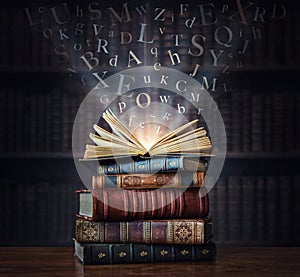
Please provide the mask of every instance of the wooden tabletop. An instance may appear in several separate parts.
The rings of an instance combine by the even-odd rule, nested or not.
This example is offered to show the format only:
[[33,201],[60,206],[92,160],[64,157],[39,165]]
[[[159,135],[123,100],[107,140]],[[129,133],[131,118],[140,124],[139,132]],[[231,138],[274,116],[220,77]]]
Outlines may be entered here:
[[213,262],[181,263],[135,264],[117,265],[83,266],[73,257],[73,247],[58,247],[22,248],[10,247],[0,248],[0,276],[67,276],[73,277],[80,276],[153,276],[178,276],[182,277],[191,276],[275,276],[300,276],[300,247],[240,247],[218,246],[218,251],[217,260]]

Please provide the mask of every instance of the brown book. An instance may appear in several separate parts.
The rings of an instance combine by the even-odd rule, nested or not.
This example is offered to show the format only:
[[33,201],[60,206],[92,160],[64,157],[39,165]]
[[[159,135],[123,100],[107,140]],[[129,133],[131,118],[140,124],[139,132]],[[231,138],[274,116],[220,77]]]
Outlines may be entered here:
[[92,189],[106,188],[110,188],[137,189],[142,189],[168,187],[198,187],[203,186],[204,182],[204,172],[189,172],[184,173],[172,173],[150,174],[128,174],[106,175],[96,175],[92,177]]
[[185,189],[179,188],[170,188],[151,190],[126,190],[117,188],[89,190],[83,190],[77,191],[79,198],[79,206],[78,217],[96,221],[114,221],[146,219],[154,219],[159,218],[164,219],[208,217],[209,203],[207,191],[204,186],[199,188],[194,187]]
[[152,220],[128,221],[114,222],[90,221],[83,219],[76,219],[76,239],[78,242],[101,243],[129,243],[164,244],[206,244],[212,237],[212,222],[208,219],[194,219]]

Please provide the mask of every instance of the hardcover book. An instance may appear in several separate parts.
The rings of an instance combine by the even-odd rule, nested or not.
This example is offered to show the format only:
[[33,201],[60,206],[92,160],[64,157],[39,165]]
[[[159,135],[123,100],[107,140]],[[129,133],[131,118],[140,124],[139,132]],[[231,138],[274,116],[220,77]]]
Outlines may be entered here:
[[210,156],[211,148],[211,144],[206,132],[203,127],[195,129],[198,119],[194,120],[183,125],[174,130],[167,133],[158,139],[150,142],[149,144],[145,145],[114,115],[112,111],[106,110],[103,114],[103,118],[109,125],[113,132],[110,132],[94,124],[94,129],[98,135],[90,133],[90,138],[96,145],[87,144],[84,156],[84,159],[99,159],[116,157],[137,156],[181,155],[195,155]]
[[189,172],[185,173],[173,173],[151,174],[131,174],[105,175],[96,175],[92,177],[92,189],[107,188],[111,188],[136,189],[159,188],[176,187],[200,187],[204,185],[204,172],[197,172],[193,173]]
[[181,188],[170,188],[151,190],[127,190],[115,188],[88,190],[83,190],[77,191],[79,198],[79,209],[78,216],[91,220],[100,221],[114,221],[161,218],[163,219],[180,218],[190,218],[207,217],[209,210],[209,201],[207,191],[205,187],[195,188],[188,188],[185,190]]
[[119,174],[128,174],[137,173],[141,174],[146,173],[162,173],[169,172],[186,171],[190,171],[205,172],[206,167],[204,162],[189,158],[181,156],[175,157],[144,158],[136,160],[124,160],[116,162],[112,162],[102,163],[96,167],[97,174],[104,174],[108,175]]
[[83,219],[76,219],[76,239],[78,242],[101,243],[139,243],[162,244],[205,244],[212,239],[212,223],[210,219],[185,219],[163,220],[144,220],[128,221],[114,222],[94,221],[90,221]]
[[204,245],[182,245],[172,244],[170,245],[160,244],[98,244],[80,243],[74,240],[75,252],[75,257],[85,265],[90,265],[132,263],[166,262],[201,261],[214,261],[216,258],[216,246],[214,242],[210,242]]

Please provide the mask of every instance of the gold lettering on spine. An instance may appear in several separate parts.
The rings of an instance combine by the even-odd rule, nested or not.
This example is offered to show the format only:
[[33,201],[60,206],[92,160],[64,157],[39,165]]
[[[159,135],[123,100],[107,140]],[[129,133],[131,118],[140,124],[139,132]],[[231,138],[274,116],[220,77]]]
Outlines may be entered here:
[[192,232],[190,239],[191,243],[195,243],[196,239],[197,232],[196,231],[198,230],[194,230],[197,228],[194,228],[198,225],[197,224],[196,222],[191,222],[191,224],[188,224]]
[[167,221],[167,243],[173,243],[174,241],[174,222],[170,221]]
[[150,231],[150,240],[152,244],[153,241],[152,237],[153,239],[153,222],[150,222],[149,224],[150,228],[149,226],[150,230],[149,233]]
[[196,224],[196,242],[199,244],[201,244],[205,243],[204,230],[204,222],[200,221],[199,220]]
[[144,222],[143,223],[143,239],[145,243],[151,243],[151,237],[152,235],[151,228],[152,230],[151,226],[151,222],[146,221]]
[[125,243],[128,241],[128,224],[125,222],[120,222],[120,242]]

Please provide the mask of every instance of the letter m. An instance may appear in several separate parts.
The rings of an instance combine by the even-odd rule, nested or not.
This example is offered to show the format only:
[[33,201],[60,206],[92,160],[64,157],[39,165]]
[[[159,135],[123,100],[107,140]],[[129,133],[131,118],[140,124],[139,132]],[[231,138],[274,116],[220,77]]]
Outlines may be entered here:
[[121,16],[116,12],[114,8],[110,7],[111,8],[107,8],[110,13],[110,14],[112,25],[113,26],[117,24],[116,20],[120,23],[124,22],[128,22],[132,21],[132,18],[129,12],[128,6],[128,2],[125,2],[122,7]]
[[215,91],[216,89],[217,78],[214,78],[209,85],[207,78],[208,77],[203,76],[202,89],[206,88],[208,90]]

